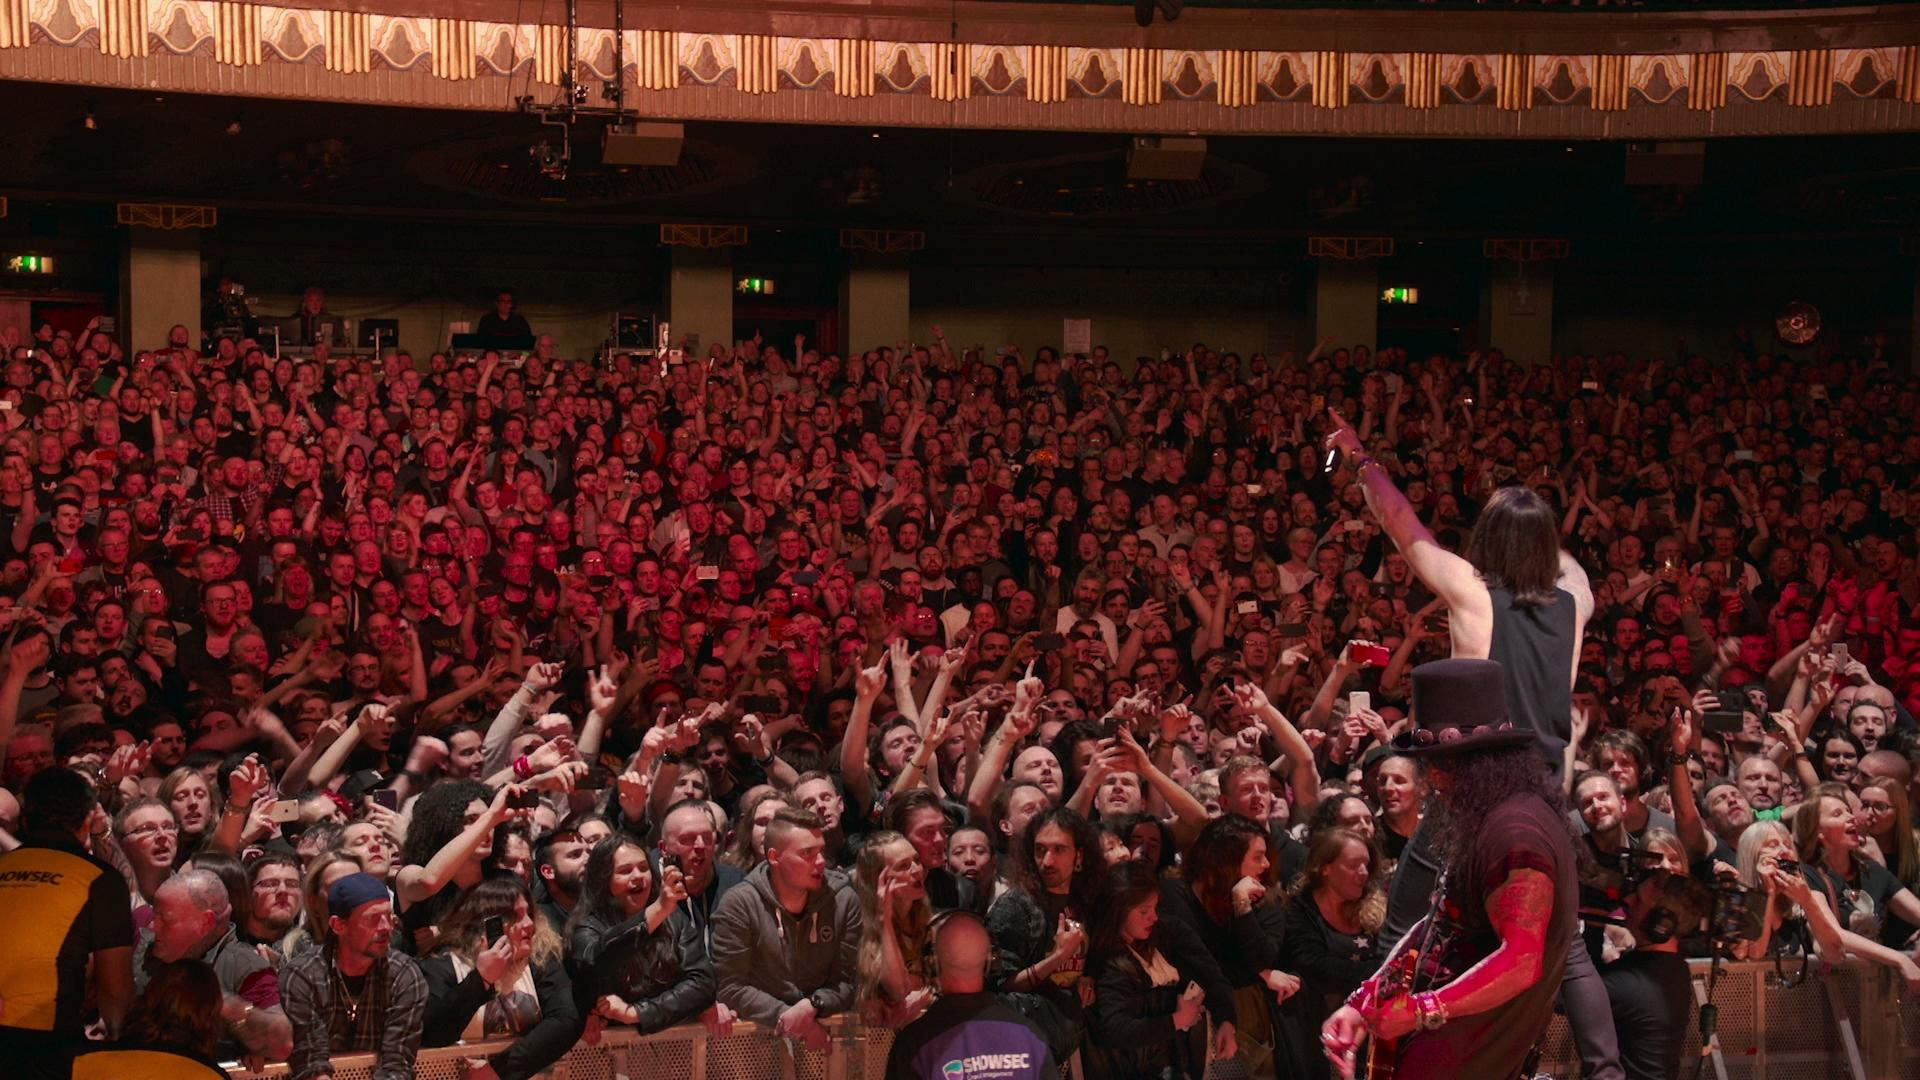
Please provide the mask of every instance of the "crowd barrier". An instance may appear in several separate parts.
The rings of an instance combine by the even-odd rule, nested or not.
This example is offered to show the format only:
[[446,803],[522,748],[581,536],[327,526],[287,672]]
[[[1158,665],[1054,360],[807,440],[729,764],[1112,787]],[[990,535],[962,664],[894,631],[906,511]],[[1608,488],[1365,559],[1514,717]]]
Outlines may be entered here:
[[[1920,1080],[1920,995],[1906,994],[1888,969],[1859,963],[1831,966],[1814,963],[1804,973],[1797,961],[1777,968],[1772,962],[1722,963],[1711,994],[1718,1011],[1717,1052],[1701,1055],[1697,1014],[1687,1017],[1689,1035],[1681,1069],[1682,1080]],[[752,1025],[738,1024],[727,1037],[715,1038],[697,1024],[642,1037],[629,1029],[607,1029],[596,1045],[578,1044],[546,1074],[552,1080],[883,1080],[893,1033],[890,1029],[861,1026],[844,1017],[827,1022],[835,1041],[827,1053],[815,1053]],[[421,1051],[415,1076],[423,1080],[460,1080],[464,1061],[506,1048],[508,1042],[491,1042]],[[1564,1017],[1556,1016],[1544,1044],[1540,1071],[1562,1079],[1578,1076],[1578,1058]],[[334,1080],[371,1080],[372,1055],[345,1055],[333,1058]],[[254,1072],[231,1068],[235,1080],[260,1080],[287,1075],[286,1066],[275,1064]],[[1212,1068],[1209,1080],[1236,1080],[1244,1075],[1232,1062]],[[1694,964],[1696,1003],[1706,1000],[1707,964]]]

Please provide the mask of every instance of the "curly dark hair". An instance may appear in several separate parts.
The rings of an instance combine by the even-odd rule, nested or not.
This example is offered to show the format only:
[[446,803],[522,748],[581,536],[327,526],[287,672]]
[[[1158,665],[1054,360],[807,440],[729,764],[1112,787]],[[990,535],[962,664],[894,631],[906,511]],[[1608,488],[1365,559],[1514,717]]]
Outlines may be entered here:
[[1097,833],[1087,819],[1069,807],[1057,805],[1034,817],[1019,840],[1017,874],[1018,884],[1032,896],[1038,898],[1045,893],[1047,887],[1041,882],[1033,852],[1033,845],[1039,832],[1048,827],[1060,827],[1072,836],[1081,861],[1069,885],[1070,906],[1082,912],[1093,898],[1105,866]]
[[430,786],[417,800],[409,823],[400,865],[426,865],[440,849],[462,833],[466,827],[465,814],[467,806],[474,800],[489,804],[495,795],[485,784],[471,780],[444,779]]
[[1557,781],[1534,748],[1523,746],[1444,756],[1430,763],[1450,773],[1448,791],[1428,799],[1429,822],[1423,821],[1423,829],[1436,839],[1435,853],[1457,881],[1472,852],[1474,839],[1482,834],[1487,815],[1516,795],[1533,794],[1539,797],[1568,831],[1569,838],[1578,840],[1568,817],[1566,800]]

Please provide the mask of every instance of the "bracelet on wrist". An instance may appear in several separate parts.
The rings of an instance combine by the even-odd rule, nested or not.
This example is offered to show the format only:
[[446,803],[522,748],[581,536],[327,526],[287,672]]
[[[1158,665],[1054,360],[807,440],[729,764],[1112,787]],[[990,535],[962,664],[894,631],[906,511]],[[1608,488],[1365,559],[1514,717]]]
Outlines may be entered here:
[[512,768],[513,774],[517,779],[526,780],[533,774],[532,766],[528,756],[522,755],[514,761]]

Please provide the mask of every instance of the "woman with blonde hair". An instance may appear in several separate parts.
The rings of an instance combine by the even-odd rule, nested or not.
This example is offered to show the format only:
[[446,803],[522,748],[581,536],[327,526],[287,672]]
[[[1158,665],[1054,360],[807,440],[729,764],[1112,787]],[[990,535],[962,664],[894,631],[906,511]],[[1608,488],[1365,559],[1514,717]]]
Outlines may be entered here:
[[861,938],[857,974],[857,999],[869,1021],[893,1027],[902,1026],[923,1011],[930,1000],[923,963],[923,947],[932,913],[926,891],[924,873],[912,844],[898,832],[883,830],[870,835],[855,864],[855,885],[862,904]]
[[527,1080],[559,1060],[573,1044],[581,1026],[569,978],[564,967],[562,940],[546,919],[537,915],[526,883],[517,876],[501,874],[485,878],[461,895],[441,924],[437,949],[418,963],[429,989],[421,1046],[435,1047],[500,1038],[511,1038],[514,1045],[486,1060],[499,1080]]
[[[1793,833],[1779,821],[1756,821],[1741,834],[1738,850],[1740,884],[1764,894],[1766,900],[1759,915],[1756,939],[1740,942],[1733,950],[1737,959],[1758,959],[1771,955],[1816,952],[1836,962],[1850,953],[1896,969],[1910,988],[1920,988],[1920,966],[1907,956],[1841,926],[1826,896],[1792,868],[1800,855]],[[1817,818],[1820,806],[1804,807],[1801,813]]]
[[222,800],[219,792],[200,769],[182,765],[169,772],[159,786],[157,796],[174,814],[180,832],[176,851],[176,864],[187,859],[216,828],[222,813]]

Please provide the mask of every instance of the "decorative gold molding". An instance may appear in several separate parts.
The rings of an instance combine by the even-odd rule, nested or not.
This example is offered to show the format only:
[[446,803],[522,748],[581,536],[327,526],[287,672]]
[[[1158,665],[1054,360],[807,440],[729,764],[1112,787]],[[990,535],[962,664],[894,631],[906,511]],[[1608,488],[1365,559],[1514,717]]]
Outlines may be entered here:
[[1334,51],[1321,51],[1313,53],[1312,103],[1323,109],[1341,108],[1348,103],[1350,87],[1346,72],[1347,58],[1345,53]]
[[364,74],[372,71],[371,18],[366,12],[327,11],[327,42],[325,52],[326,67],[330,71],[353,74]]
[[1217,74],[1218,78],[1217,99],[1220,105],[1230,108],[1243,108],[1252,106],[1259,101],[1258,58],[1257,53],[1241,50],[1223,50]]
[[1687,92],[1688,108],[1697,111],[1711,111],[1725,108],[1728,100],[1728,56],[1724,53],[1696,53],[1690,55],[1689,78]]
[[[1834,12],[1706,13],[1691,21],[1660,12],[1658,25],[1734,28],[1712,39],[1678,29],[1656,44],[1641,16],[1503,13],[1462,21],[1455,12],[1237,12],[1201,9],[1149,39],[1115,37],[1105,24],[1052,18],[1059,5],[983,2],[956,34],[949,18],[932,37],[921,24],[933,9],[919,0],[877,0],[828,20],[837,37],[789,36],[817,24],[776,6],[648,9],[616,48],[612,30],[586,24],[575,43],[577,71],[568,73],[566,28],[542,22],[507,21],[484,0],[468,0],[456,11],[386,13],[417,0],[358,0],[380,11],[275,6],[235,0],[0,0],[0,78],[161,91],[499,111],[528,85],[624,80],[637,107],[658,119],[1122,131],[1582,138],[1632,136],[1650,139],[1920,130],[1920,20],[1895,21],[1887,6]],[[1395,45],[1381,45],[1382,25],[1408,29]]]
[[871,97],[876,93],[874,65],[875,42],[847,39],[839,39],[834,42],[835,72],[834,91],[842,97],[857,98]]
[[768,94],[778,89],[778,68],[775,55],[775,38],[759,35],[739,35],[736,62],[736,85],[740,91],[750,94]]
[[1798,107],[1828,106],[1833,102],[1834,81],[1834,52],[1825,49],[1796,51],[1791,54],[1789,82],[1789,103]]
[[29,16],[30,5],[29,0],[0,0],[0,48],[24,48],[31,43],[31,26]]
[[156,203],[120,203],[116,205],[117,224],[167,230],[178,230],[215,227],[218,223],[218,211],[216,207],[203,205]]
[[1035,45],[1030,48],[1030,61],[1027,82],[1027,96],[1030,101],[1046,104],[1064,102],[1067,97],[1068,71],[1068,50],[1065,46]]
[[708,249],[745,245],[748,241],[748,230],[746,226],[734,225],[662,224],[660,228],[660,241],[663,245],[680,246]]
[[1531,79],[1532,57],[1524,54],[1503,54],[1499,57],[1500,67],[1497,79],[1497,105],[1501,110],[1516,111],[1530,110],[1533,106],[1533,88]]

